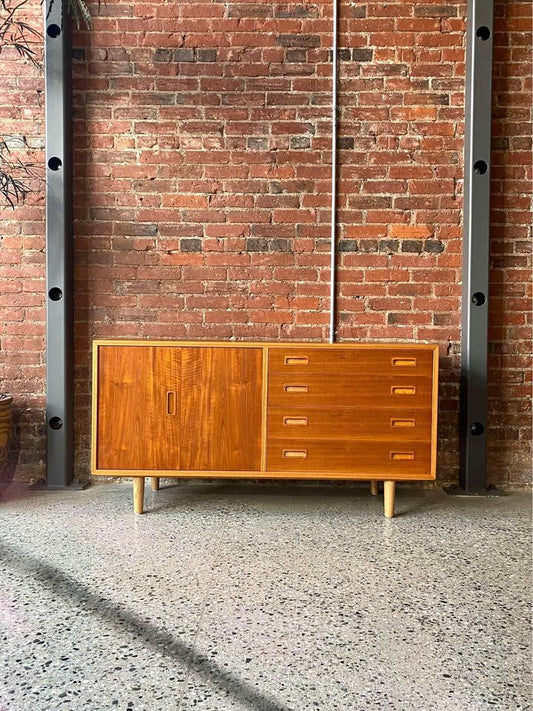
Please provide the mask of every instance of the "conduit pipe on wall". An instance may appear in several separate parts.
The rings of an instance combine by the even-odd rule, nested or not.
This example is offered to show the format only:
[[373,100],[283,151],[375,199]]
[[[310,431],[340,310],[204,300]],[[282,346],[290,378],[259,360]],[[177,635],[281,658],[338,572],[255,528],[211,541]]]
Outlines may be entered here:
[[336,226],[337,180],[337,131],[338,99],[337,95],[338,81],[338,6],[339,0],[332,0],[333,8],[332,57],[332,128],[331,151],[331,256],[330,279],[330,310],[329,343],[335,343],[336,301]]

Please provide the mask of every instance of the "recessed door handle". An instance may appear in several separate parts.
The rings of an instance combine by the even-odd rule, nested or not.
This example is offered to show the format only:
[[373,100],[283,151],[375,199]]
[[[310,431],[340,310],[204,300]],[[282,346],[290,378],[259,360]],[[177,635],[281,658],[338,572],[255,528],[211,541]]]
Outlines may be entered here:
[[309,385],[285,385],[284,387],[284,391],[288,393],[305,393],[309,392]]
[[288,416],[283,418],[283,424],[287,426],[304,426],[308,425],[308,417],[292,417]]
[[394,395],[416,395],[416,386],[393,386],[391,389],[391,393]]
[[309,356],[285,356],[284,361],[285,365],[309,365]]
[[177,408],[177,395],[175,391],[167,391],[166,396],[166,414],[172,416],[176,414]]
[[283,450],[283,457],[286,458],[307,458],[307,450]]
[[390,427],[403,428],[415,427],[415,419],[394,419],[394,418],[390,420]]
[[404,460],[414,460],[415,458],[415,453],[413,452],[392,452],[391,450],[390,455],[390,459],[393,460],[397,461]]
[[417,363],[417,358],[402,358],[398,357],[396,358],[392,358],[392,365],[395,367],[415,367]]

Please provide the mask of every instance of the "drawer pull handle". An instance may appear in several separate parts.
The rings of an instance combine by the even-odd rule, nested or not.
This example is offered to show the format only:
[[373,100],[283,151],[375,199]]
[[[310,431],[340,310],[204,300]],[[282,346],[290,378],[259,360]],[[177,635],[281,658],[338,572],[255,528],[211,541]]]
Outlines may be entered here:
[[309,392],[309,386],[307,385],[285,385],[284,387],[284,391],[288,393],[305,393]]
[[285,356],[284,361],[285,365],[309,365],[309,356]]
[[415,367],[417,363],[417,358],[403,358],[397,357],[399,358],[392,358],[392,365],[395,367]]
[[283,450],[283,457],[286,458],[307,458],[307,450]]
[[394,386],[390,389],[393,395],[416,395],[416,386]]
[[175,391],[167,391],[166,396],[166,414],[172,416],[176,414],[176,405],[177,399]]
[[283,424],[287,426],[297,426],[301,425],[305,426],[308,425],[308,417],[292,417],[288,416],[283,418]]
[[415,453],[413,452],[392,452],[391,450],[390,455],[390,459],[393,460],[397,461],[404,460],[414,460],[415,458]]
[[390,419],[390,427],[403,428],[415,427],[415,419]]

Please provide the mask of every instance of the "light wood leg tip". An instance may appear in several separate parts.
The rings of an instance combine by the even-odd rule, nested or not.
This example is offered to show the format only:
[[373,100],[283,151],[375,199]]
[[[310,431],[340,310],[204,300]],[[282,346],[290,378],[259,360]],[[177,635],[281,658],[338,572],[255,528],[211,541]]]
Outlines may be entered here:
[[144,477],[134,477],[133,482],[133,508],[135,514],[142,514],[143,512],[144,497],[145,479]]
[[159,477],[151,477],[151,490],[154,491],[158,491],[160,488],[160,481]]
[[378,481],[371,481],[370,484],[370,491],[371,495],[376,496],[379,494],[379,485]]
[[390,519],[394,517],[395,497],[395,493],[396,481],[384,481],[384,513],[385,517]]

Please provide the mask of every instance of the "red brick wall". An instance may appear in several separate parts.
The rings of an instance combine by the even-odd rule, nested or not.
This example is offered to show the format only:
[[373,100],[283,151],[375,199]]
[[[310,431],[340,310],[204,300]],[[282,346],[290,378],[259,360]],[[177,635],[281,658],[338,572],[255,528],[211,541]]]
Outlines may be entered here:
[[491,251],[491,286],[489,378],[490,382],[489,455],[491,476],[496,480],[520,482],[531,476],[531,332],[532,279],[531,266],[532,242],[532,106],[532,5],[528,2],[496,2],[495,25],[492,178]]
[[[90,405],[90,341],[95,337],[143,337],[197,339],[326,340],[329,311],[331,2],[295,3],[185,1],[105,4],[91,31],[75,35],[76,431],[76,462],[81,477],[88,472]],[[464,97],[465,3],[398,2],[341,3],[338,340],[425,340],[441,344],[440,481],[454,481],[457,476]],[[492,260],[490,481],[504,485],[528,482],[529,422],[530,245],[528,180],[531,172],[530,2],[496,2]],[[3,289],[0,376],[16,396],[25,451],[19,476],[43,474],[35,462],[44,456],[43,385],[43,234],[41,201],[31,200],[32,205],[4,215],[6,230],[0,253]],[[9,61],[7,76],[19,71],[28,107],[14,116],[36,140],[43,135],[35,89],[42,81],[19,63]],[[13,110],[13,93],[0,91],[0,131]]]
[[[44,393],[45,389],[45,308],[44,200],[41,181],[31,179],[29,183],[37,192],[25,204],[13,210],[0,208],[0,391],[13,393],[17,439],[22,440],[17,473],[23,478],[43,476],[45,453]],[[20,158],[35,165],[34,171],[42,178],[44,159],[44,87],[42,74],[33,66],[22,61],[15,49],[3,47],[0,56],[0,137],[7,138],[12,151],[11,159]],[[24,15],[18,17],[41,31],[42,11],[39,2],[24,7]],[[33,45],[37,61],[42,59],[41,43]],[[29,150],[21,149],[25,138]]]

